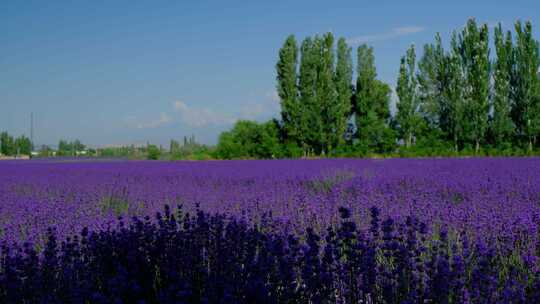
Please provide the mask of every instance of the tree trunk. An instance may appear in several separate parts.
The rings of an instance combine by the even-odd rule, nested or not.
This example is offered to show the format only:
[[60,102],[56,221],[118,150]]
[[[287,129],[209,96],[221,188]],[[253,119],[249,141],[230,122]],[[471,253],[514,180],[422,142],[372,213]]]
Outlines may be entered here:
[[480,147],[478,138],[476,141],[475,148],[475,153],[478,154]]

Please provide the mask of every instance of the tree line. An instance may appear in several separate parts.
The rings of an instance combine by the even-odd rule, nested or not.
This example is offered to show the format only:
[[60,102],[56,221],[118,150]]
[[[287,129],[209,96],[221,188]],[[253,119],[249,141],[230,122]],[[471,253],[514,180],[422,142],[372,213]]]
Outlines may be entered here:
[[[424,45],[419,59],[414,45],[410,46],[400,61],[395,90],[396,112],[391,114],[392,87],[378,78],[373,47],[364,44],[357,47],[355,55],[345,38],[336,39],[332,33],[305,38],[299,43],[293,34],[287,37],[279,51],[276,66],[276,87],[281,107],[280,118],[264,122],[239,120],[232,129],[221,134],[216,147],[201,145],[192,137],[184,137],[183,146],[179,141],[171,140],[169,152],[157,146],[139,148],[129,147],[89,150],[89,155],[117,157],[175,159],[282,158],[286,157],[391,155],[414,156],[479,155],[521,155],[538,153],[540,144],[540,61],[539,42],[534,38],[531,22],[516,21],[513,30],[504,31],[500,23],[491,33],[487,24],[478,24],[475,19],[469,19],[464,27],[453,32],[448,43],[444,43],[440,33],[435,35],[434,42]],[[0,136],[0,153],[7,155],[31,154],[32,144],[26,136],[14,138],[4,131]],[[72,156],[86,148],[78,141],[70,142],[61,140],[56,155]],[[51,156],[51,148],[41,148],[43,156]]]
[[78,156],[81,152],[85,151],[86,154],[87,147],[78,139],[74,140],[75,141],[60,140],[58,144],[57,154],[55,155],[60,156]]
[[0,155],[11,156],[26,155],[30,155],[32,150],[32,143],[30,139],[24,135],[15,138],[7,132],[3,131],[5,132],[0,133]]
[[0,155],[7,156],[16,156],[25,155],[35,157],[81,157],[116,158],[162,160],[180,160],[184,159],[193,160],[200,160],[216,158],[214,154],[215,147],[205,145],[198,142],[194,135],[183,137],[183,142],[173,139],[170,140],[169,151],[162,146],[148,143],[140,146],[131,145],[91,148],[81,142],[79,139],[71,140],[60,139],[56,148],[44,144],[34,148],[30,139],[24,135],[15,138],[6,131],[0,133]]
[[[353,66],[353,53],[345,38],[335,39],[332,33],[307,37],[300,43],[290,34],[279,51],[276,67],[277,90],[281,107],[281,119],[263,123],[240,121],[233,129],[221,134],[217,148],[217,156],[222,158],[259,157],[263,158],[320,155],[364,155],[372,153],[383,154],[479,154],[532,153],[538,147],[540,130],[540,63],[538,42],[533,35],[531,22],[515,22],[514,31],[504,31],[499,23],[491,34],[488,26],[469,19],[462,29],[454,31],[446,48],[439,33],[435,37],[435,41],[424,46],[422,56],[417,61],[415,45],[411,46],[401,59],[395,91],[397,96],[396,113],[392,116],[389,108],[393,90],[389,85],[378,79],[373,48],[365,44],[356,48],[356,66]],[[262,151],[256,152],[253,146],[263,146]],[[489,42],[493,35],[493,49]]]
[[[402,60],[397,90],[399,98],[398,109],[398,128],[407,136],[420,134],[419,128],[424,124],[427,129],[439,131],[444,139],[452,143],[453,148],[457,151],[466,147],[473,147],[475,152],[488,145],[499,149],[511,146],[520,146],[530,153],[536,144],[540,130],[540,79],[538,74],[540,65],[538,41],[533,38],[531,22],[523,23],[519,21],[515,23],[515,31],[504,32],[500,23],[494,30],[494,59],[490,59],[489,30],[486,24],[478,26],[474,19],[470,19],[462,31],[453,33],[448,51],[444,49],[440,35],[436,36],[435,43],[426,45],[416,73],[414,49],[410,49]],[[422,123],[410,123],[418,119]]]

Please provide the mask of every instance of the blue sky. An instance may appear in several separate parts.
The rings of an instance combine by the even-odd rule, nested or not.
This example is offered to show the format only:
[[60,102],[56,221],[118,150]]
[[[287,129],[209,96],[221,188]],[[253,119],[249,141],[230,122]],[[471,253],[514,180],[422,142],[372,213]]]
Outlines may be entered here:
[[78,138],[91,145],[102,145],[152,142],[165,145],[169,139],[194,134],[204,143],[216,143],[219,132],[228,128],[238,118],[264,120],[278,115],[279,105],[275,92],[275,64],[278,50],[288,34],[295,34],[300,41],[304,36],[331,31],[355,44],[366,42],[375,48],[376,62],[380,79],[394,85],[400,57],[411,43],[421,46],[432,41],[436,32],[441,32],[446,39],[452,30],[461,27],[470,16],[492,25],[500,21],[508,29],[516,19],[532,20],[536,37],[540,31],[540,3],[536,1],[383,1],[154,1],[61,1],[0,1],[0,130],[6,130],[14,135],[29,134],[30,111],[36,115],[36,144],[56,144],[60,138],[71,139]]

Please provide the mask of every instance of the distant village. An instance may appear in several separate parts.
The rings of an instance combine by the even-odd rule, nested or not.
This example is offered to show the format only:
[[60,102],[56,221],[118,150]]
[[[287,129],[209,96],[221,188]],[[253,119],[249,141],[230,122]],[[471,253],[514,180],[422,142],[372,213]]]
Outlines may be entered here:
[[3,131],[0,135],[0,160],[28,160],[34,158],[113,158],[136,159],[156,159],[169,160],[192,159],[206,159],[210,158],[210,154],[213,150],[211,147],[198,143],[194,135],[189,136],[184,136],[183,141],[171,139],[169,147],[164,147],[161,145],[153,145],[148,142],[144,144],[116,145],[112,145],[100,147],[89,147],[77,139],[72,141],[62,140],[56,145],[35,145],[32,139],[22,135],[16,138]]

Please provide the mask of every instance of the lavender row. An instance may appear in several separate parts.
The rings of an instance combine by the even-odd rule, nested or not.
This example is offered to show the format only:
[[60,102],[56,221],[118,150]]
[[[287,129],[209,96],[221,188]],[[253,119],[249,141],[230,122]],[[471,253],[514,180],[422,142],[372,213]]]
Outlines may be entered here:
[[103,229],[114,223],[117,216],[148,215],[160,210],[163,204],[182,204],[191,212],[198,203],[204,211],[224,213],[257,221],[263,213],[270,212],[285,232],[301,232],[309,225],[319,230],[338,221],[338,206],[348,206],[358,226],[365,227],[368,223],[368,210],[370,206],[378,206],[383,214],[399,219],[413,214],[431,227],[446,226],[487,238],[509,238],[518,233],[535,234],[540,207],[540,160],[536,158],[496,159],[443,159],[335,160],[306,160],[203,162],[56,162],[0,163],[0,233],[11,242],[22,241],[43,242],[48,227],[55,226],[61,238],[87,227],[92,230]]
[[400,222],[390,218],[382,219],[376,206],[370,209],[370,223],[367,229],[357,227],[348,209],[340,207],[340,222],[338,226],[329,226],[321,236],[309,227],[301,236],[276,233],[264,224],[272,221],[267,215],[259,226],[221,215],[212,215],[199,211],[193,216],[179,210],[173,214],[166,206],[164,214],[158,214],[156,220],[133,218],[128,225],[121,222],[113,229],[91,233],[87,231],[59,243],[53,230],[49,230],[47,243],[40,255],[29,244],[18,250],[4,244],[0,261],[0,302],[5,303],[276,303],[540,303],[540,273],[533,272],[517,258],[503,254],[495,243],[485,243],[482,239],[470,240],[465,233],[452,239],[444,228],[435,234],[428,234],[427,226],[411,216]]

